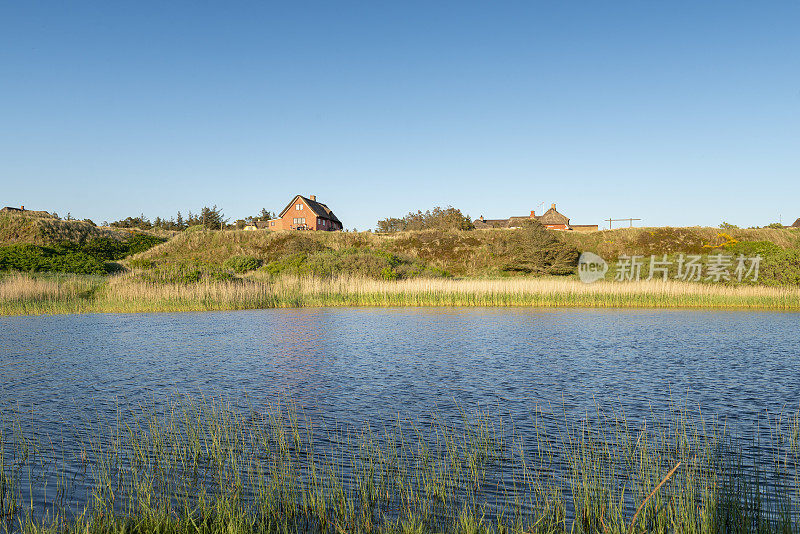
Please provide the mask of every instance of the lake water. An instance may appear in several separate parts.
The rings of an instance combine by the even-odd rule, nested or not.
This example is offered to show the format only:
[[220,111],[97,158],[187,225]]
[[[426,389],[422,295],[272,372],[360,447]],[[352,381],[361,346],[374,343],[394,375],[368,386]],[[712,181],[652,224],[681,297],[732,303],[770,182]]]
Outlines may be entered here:
[[175,394],[221,398],[235,406],[260,408],[280,400],[293,400],[311,419],[328,424],[377,427],[398,416],[425,421],[433,414],[458,421],[462,409],[469,413],[479,409],[510,419],[523,439],[532,428],[536,408],[565,418],[591,417],[598,407],[623,413],[633,420],[679,405],[721,419],[731,431],[747,437],[760,419],[798,409],[800,394],[800,314],[768,312],[540,309],[346,309],[270,310],[239,312],[123,315],[84,315],[0,318],[0,410],[26,413],[39,432],[78,437],[87,421],[113,423],[119,414],[142,404],[160,404]]

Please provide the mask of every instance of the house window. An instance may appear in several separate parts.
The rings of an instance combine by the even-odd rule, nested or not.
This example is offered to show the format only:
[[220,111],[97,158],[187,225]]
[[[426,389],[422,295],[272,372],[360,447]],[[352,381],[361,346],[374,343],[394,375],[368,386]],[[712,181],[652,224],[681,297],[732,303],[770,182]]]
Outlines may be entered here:
[[296,210],[303,210],[303,204],[297,204],[296,206]]
[[273,222],[270,223],[272,227],[273,226],[275,225],[275,224],[274,220]]

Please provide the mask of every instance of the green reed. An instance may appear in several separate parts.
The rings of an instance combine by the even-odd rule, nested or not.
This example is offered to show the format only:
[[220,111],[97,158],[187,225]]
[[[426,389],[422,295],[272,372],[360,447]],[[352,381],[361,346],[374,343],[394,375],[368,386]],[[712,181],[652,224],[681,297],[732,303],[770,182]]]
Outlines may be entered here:
[[[534,409],[532,435],[524,440],[512,427],[484,413],[464,414],[458,422],[446,422],[434,415],[423,422],[398,419],[379,429],[318,426],[298,409],[277,405],[265,410],[236,410],[222,402],[173,399],[159,410],[150,406],[118,418],[117,425],[90,427],[70,463],[80,466],[79,473],[67,474],[55,443],[24,429],[22,414],[5,414],[0,425],[0,530],[30,532],[119,532],[218,533],[293,532],[456,532],[619,533],[642,532],[800,532],[798,462],[800,451],[798,414],[777,417],[762,429],[765,455],[757,462],[718,426],[678,411],[666,420],[654,417],[633,423],[620,416],[599,412],[580,421],[554,426],[551,415]],[[33,499],[49,486],[42,505]]]

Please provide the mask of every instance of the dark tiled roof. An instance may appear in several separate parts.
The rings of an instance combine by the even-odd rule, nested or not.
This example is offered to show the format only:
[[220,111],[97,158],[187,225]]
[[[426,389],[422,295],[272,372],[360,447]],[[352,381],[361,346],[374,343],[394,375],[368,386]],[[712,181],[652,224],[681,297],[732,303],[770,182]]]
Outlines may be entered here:
[[280,213],[279,217],[282,217],[292,206],[297,198],[301,198],[318,217],[336,222],[337,223],[342,224],[340,220],[339,220],[328,206],[324,204],[299,195],[297,195]]

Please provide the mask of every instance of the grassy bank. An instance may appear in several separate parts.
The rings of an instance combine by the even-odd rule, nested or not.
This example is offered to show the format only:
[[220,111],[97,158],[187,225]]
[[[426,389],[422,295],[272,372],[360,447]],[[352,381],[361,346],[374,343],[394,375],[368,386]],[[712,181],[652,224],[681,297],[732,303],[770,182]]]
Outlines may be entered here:
[[362,278],[319,278],[271,277],[258,272],[232,280],[204,280],[193,283],[169,283],[144,281],[134,272],[113,277],[39,276],[15,274],[0,280],[0,315],[64,313],[232,310],[290,307],[345,306],[464,306],[598,307],[687,308],[800,310],[800,288],[748,286],[731,286],[674,282],[598,283],[587,285],[573,279],[555,277],[482,280],[422,279],[387,281]]
[[[638,228],[586,233],[549,231],[539,226],[514,230],[432,230],[396,233],[224,231],[187,230],[167,240],[134,232],[115,237],[83,236],[77,241],[45,246],[19,242],[0,246],[0,314],[222,310],[312,306],[543,306],[704,308],[800,310],[800,231],[783,229],[721,230],[708,228]],[[591,251],[607,258],[611,264],[605,280],[614,278],[616,254],[644,256],[641,277],[648,277],[648,254],[668,255],[670,282],[580,284],[576,275],[578,251]],[[708,262],[710,254],[761,258],[758,280],[732,278],[725,283],[683,283],[676,281],[679,254],[699,254]],[[8,236],[33,239],[14,224],[40,225],[63,223],[20,217],[0,225]],[[125,272],[100,278],[53,277],[53,271],[96,274]],[[80,223],[85,231],[96,231],[89,223]]]
[[380,428],[325,428],[291,410],[237,411],[219,403],[182,400],[157,409],[143,408],[115,424],[90,426],[70,457],[51,436],[33,435],[21,414],[5,414],[0,421],[0,530],[27,532],[140,532],[193,533],[320,532],[487,533],[491,532],[582,533],[678,532],[683,533],[750,532],[798,532],[799,447],[797,414],[775,418],[770,429],[758,428],[760,457],[747,456],[748,444],[728,439],[714,423],[679,413],[633,424],[616,414],[599,412],[590,420],[559,423],[549,415],[532,409],[535,427],[524,440],[512,428],[484,414],[464,415],[459,423],[445,423],[434,414],[424,422],[399,419]]
[[[159,264],[190,262],[221,267],[225,260],[233,256],[248,256],[258,259],[264,265],[292,258],[338,254],[350,252],[391,254],[405,261],[431,267],[458,277],[482,277],[514,274],[529,252],[553,244],[519,239],[525,233],[518,230],[488,229],[471,231],[437,230],[402,232],[392,234],[323,232],[249,232],[245,231],[191,232],[182,234],[138,257]],[[621,255],[710,254],[726,251],[732,244],[753,243],[768,243],[781,250],[800,250],[800,231],[787,229],[743,229],[725,230],[698,227],[694,228],[631,228],[586,233],[545,231],[544,235],[554,239],[568,250],[578,252],[591,251],[611,262]],[[314,271],[312,264],[306,271]],[[357,274],[346,270],[345,274]]]

